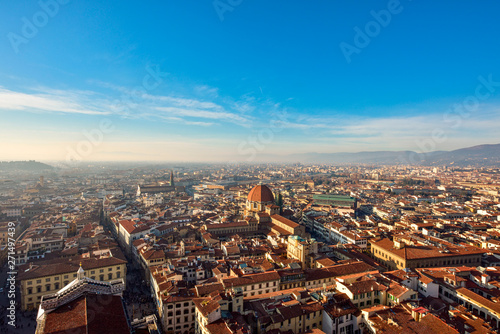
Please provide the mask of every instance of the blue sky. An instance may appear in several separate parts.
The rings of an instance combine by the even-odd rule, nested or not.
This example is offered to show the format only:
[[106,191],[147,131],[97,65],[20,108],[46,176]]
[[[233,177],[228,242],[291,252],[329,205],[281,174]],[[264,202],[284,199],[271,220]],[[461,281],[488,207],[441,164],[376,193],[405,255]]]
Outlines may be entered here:
[[406,149],[421,152],[432,150],[453,149],[486,143],[498,143],[500,75],[499,4],[493,1],[474,2],[470,1],[292,1],[228,0],[204,1],[114,1],[95,3],[72,0],[19,1],[0,2],[0,137],[2,144],[0,159],[83,160],[254,161],[276,155],[309,152],[345,152]]

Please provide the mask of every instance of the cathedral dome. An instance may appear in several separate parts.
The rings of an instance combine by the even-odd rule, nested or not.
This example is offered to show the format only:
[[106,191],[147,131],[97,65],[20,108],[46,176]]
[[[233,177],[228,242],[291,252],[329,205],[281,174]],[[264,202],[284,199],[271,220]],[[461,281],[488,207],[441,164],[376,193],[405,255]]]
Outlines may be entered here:
[[257,186],[256,186],[249,192],[248,197],[248,201],[253,202],[273,202],[274,200],[274,196],[271,190],[265,185],[259,185]]

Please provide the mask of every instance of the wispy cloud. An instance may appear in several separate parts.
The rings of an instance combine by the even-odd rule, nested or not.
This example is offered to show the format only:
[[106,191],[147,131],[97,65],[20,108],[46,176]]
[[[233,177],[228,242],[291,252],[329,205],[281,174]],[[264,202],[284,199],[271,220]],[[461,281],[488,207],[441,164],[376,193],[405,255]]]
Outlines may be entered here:
[[219,96],[219,92],[218,88],[211,87],[206,85],[199,85],[194,87],[195,92],[216,98]]
[[433,113],[428,110],[413,113],[413,116],[357,117],[353,116],[340,118],[334,117],[326,117],[319,119],[303,119],[299,122],[292,120],[282,126],[302,132],[311,129],[315,130],[312,136],[309,130],[308,142],[319,144],[323,152],[328,152],[362,150],[411,150],[422,151],[425,143],[425,147],[431,150],[452,149],[490,142],[495,144],[498,140],[497,129],[500,122],[500,106],[494,103],[480,106],[476,112],[468,114],[464,117],[458,117],[457,113],[453,114],[454,118],[450,117],[449,111],[437,107]]
[[[122,93],[122,101],[125,95],[125,103],[130,111],[129,115],[123,115],[126,117],[139,117],[143,116],[152,117],[158,117],[167,121],[178,121],[185,124],[194,125],[209,126],[216,123],[210,122],[186,120],[184,117],[204,119],[214,119],[229,122],[247,127],[251,124],[252,118],[248,114],[256,108],[244,97],[240,100],[234,100],[228,97],[220,97],[217,88],[206,86],[195,86],[192,91],[195,96],[191,97],[172,95],[151,94],[148,92],[131,89],[113,84],[97,81],[93,81],[100,86],[114,91]],[[136,107],[140,104],[140,108]]]
[[225,120],[230,121],[236,123],[240,123],[243,125],[248,123],[248,119],[240,116],[233,113],[225,112],[219,112],[206,110],[196,109],[188,109],[172,107],[157,107],[156,109],[160,111],[164,112],[168,115],[184,117],[204,118],[209,119]]
[[100,110],[85,102],[83,96],[76,97],[72,94],[65,93],[58,91],[43,93],[35,93],[31,94],[13,91],[0,87],[0,110],[38,112],[42,111],[68,113],[94,115],[106,115],[110,113],[110,111]]
[[141,97],[147,100],[166,103],[166,104],[173,105],[178,107],[193,108],[206,109],[219,110],[223,110],[224,108],[216,103],[196,100],[176,97],[166,96],[158,96],[146,94]]
[[30,88],[27,92],[15,91],[0,87],[0,110],[10,111],[17,110],[29,112],[48,112],[75,113],[91,115],[114,115],[125,118],[142,118],[146,119],[157,118],[169,122],[178,122],[182,124],[204,126],[210,126],[216,123],[203,120],[215,120],[232,123],[243,126],[248,126],[251,121],[251,117],[242,115],[239,104],[223,106],[217,102],[185,97],[150,94],[107,83],[101,83],[98,85],[122,94],[118,95],[114,94],[105,95],[101,92],[74,90],[61,90],[43,87]]
[[[478,106],[477,111],[461,117],[460,122],[452,122],[445,117],[449,107],[442,103],[422,106],[400,106],[399,112],[391,111],[370,112],[370,116],[359,116],[368,113],[347,111],[317,112],[293,109],[272,100],[247,94],[235,98],[221,95],[217,89],[209,87],[197,87],[183,90],[184,94],[173,91],[158,93],[148,92],[100,82],[97,90],[56,89],[39,86],[16,90],[0,87],[0,111],[6,113],[15,111],[57,114],[81,114],[90,116],[107,116],[119,119],[139,119],[148,122],[161,122],[179,125],[204,128],[217,127],[217,133],[211,129],[177,133],[186,133],[182,140],[194,140],[189,152],[200,157],[205,149],[195,143],[202,136],[220,140],[218,147],[223,152],[236,151],[237,143],[243,140],[257,140],[262,129],[277,129],[273,134],[272,145],[267,145],[263,153],[276,154],[310,152],[345,152],[375,150],[409,150],[422,151],[420,143],[431,139],[435,131],[440,130],[446,139],[435,143],[432,149],[450,149],[498,141],[497,128],[500,121],[500,104],[494,101]],[[147,127],[139,128],[135,140],[148,135]],[[54,136],[38,131],[39,137],[47,143]],[[131,134],[116,133],[117,141],[128,140]],[[116,142],[116,147],[125,153],[125,146]],[[187,157],[187,152],[176,153]],[[241,127],[236,131],[231,131],[236,127]],[[227,133],[232,133],[229,141]],[[19,139],[26,140],[27,135]],[[203,144],[208,145],[204,138]],[[14,154],[15,150],[8,148]]]

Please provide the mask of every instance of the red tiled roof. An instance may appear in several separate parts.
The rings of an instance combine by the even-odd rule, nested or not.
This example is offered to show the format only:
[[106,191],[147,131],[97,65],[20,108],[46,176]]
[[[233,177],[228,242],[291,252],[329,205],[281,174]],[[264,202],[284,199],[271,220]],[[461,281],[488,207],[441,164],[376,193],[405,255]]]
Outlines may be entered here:
[[71,273],[71,274],[76,273],[79,268],[81,263],[82,267],[85,271],[93,269],[112,266],[116,266],[127,263],[120,251],[116,249],[112,251],[114,256],[101,258],[85,258],[77,257],[69,259],[65,258],[60,258],[53,261],[37,262],[40,265],[35,265],[30,269],[30,265],[26,264],[19,267],[19,272],[18,279],[19,281],[41,277]]
[[102,333],[104,328],[106,333],[113,334],[129,333],[130,330],[120,296],[110,296],[94,295],[90,295],[82,296],[71,302],[62,306],[47,314],[43,333],[48,334],[60,334],[64,333],[85,334],[95,334]]
[[375,268],[359,260],[358,262],[336,265],[328,267],[324,267],[319,269],[305,269],[306,281],[310,281],[315,280],[332,277],[336,277],[353,274],[373,271]]
[[120,222],[119,220],[119,225],[121,225],[129,234],[135,229],[134,225],[137,224],[133,221],[127,220],[121,220]]
[[280,280],[280,276],[277,271],[268,272],[253,274],[245,275],[241,277],[231,277],[223,278],[222,281],[226,289],[233,286],[240,286],[259,283],[277,280]]
[[276,214],[277,215],[273,215],[270,217],[274,220],[276,220],[292,228],[295,228],[299,226],[300,225],[288,219]]
[[207,325],[206,328],[210,334],[230,334],[235,333],[229,329],[226,324],[222,319],[219,319],[219,320]]
[[218,299],[216,300],[215,300],[209,297],[205,298],[194,298],[193,301],[196,307],[200,312],[205,317],[220,308],[220,306],[218,302],[221,298],[219,297],[214,299]]
[[213,292],[214,291],[223,291],[224,289],[222,284],[217,282],[218,283],[214,283],[197,285],[195,288],[197,292],[198,296],[203,297]]
[[270,202],[274,201],[274,196],[271,190],[265,185],[258,185],[253,188],[249,193],[247,197],[249,201],[254,202]]
[[456,292],[466,297],[480,305],[481,305],[492,310],[498,314],[500,314],[500,305],[477,294],[472,291],[471,291],[466,288],[461,287],[457,289],[456,288]]
[[206,224],[206,227],[207,231],[211,229],[227,228],[242,227],[247,227],[248,225],[249,224],[245,221],[239,221],[237,222],[222,223],[216,224]]
[[379,241],[372,241],[371,243],[386,250],[397,256],[410,260],[427,258],[448,257],[468,255],[475,255],[484,253],[484,250],[472,246],[456,247],[448,247],[448,253],[442,253],[438,247],[427,245],[411,246],[405,245],[405,247],[398,249],[394,247],[394,243],[390,240],[386,238]]

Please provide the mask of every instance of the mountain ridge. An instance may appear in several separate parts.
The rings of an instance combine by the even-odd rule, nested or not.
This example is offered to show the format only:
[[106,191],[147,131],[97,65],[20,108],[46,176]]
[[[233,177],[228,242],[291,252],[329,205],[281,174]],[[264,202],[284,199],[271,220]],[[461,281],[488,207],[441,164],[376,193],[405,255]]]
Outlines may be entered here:
[[32,160],[26,161],[0,161],[0,171],[24,171],[35,172],[40,171],[53,170],[54,167],[44,163],[39,162]]
[[281,156],[283,162],[319,163],[332,164],[370,164],[393,165],[398,164],[421,165],[456,165],[460,166],[469,165],[487,166],[496,165],[500,165],[500,144],[483,144],[449,151],[436,151],[421,153],[409,150],[391,151],[366,151],[356,152],[322,153],[313,152],[303,153],[298,153]]

